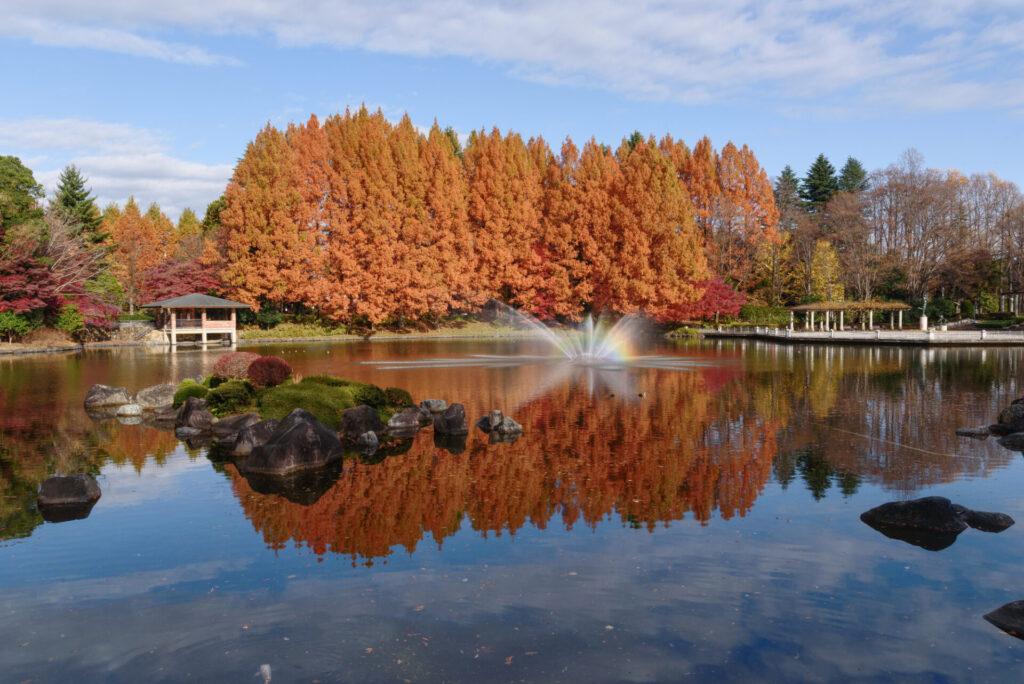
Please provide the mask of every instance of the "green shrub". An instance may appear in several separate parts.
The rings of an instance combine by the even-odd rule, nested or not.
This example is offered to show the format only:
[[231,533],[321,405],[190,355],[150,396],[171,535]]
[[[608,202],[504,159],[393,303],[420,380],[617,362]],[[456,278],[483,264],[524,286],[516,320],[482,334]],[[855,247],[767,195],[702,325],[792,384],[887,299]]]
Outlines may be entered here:
[[187,379],[181,383],[173,398],[173,408],[179,408],[189,397],[206,398],[210,390],[206,387],[196,383],[192,379]]
[[69,333],[74,333],[84,328],[84,318],[75,305],[71,304],[66,304],[62,306],[54,323],[54,327]]
[[0,311],[0,334],[7,336],[8,340],[12,342],[16,339],[26,334],[32,330],[32,326],[29,320],[23,315],[14,313],[10,311]]
[[256,314],[256,321],[261,328],[266,329],[273,328],[278,325],[283,321],[283,316],[279,309],[272,304],[264,304]]
[[405,407],[413,405],[413,401],[409,392],[403,389],[394,387],[389,387],[385,389],[385,393],[388,403],[396,407]]
[[229,380],[210,390],[207,396],[207,405],[215,415],[227,415],[245,412],[253,408],[255,401],[255,393],[251,385],[246,380]]
[[259,399],[260,414],[265,418],[282,419],[297,407],[308,411],[321,422],[335,429],[340,427],[341,415],[344,410],[357,405],[350,385],[329,384],[305,378],[301,382],[279,385],[262,392]]
[[961,313],[962,317],[967,318],[973,318],[975,314],[975,309],[974,302],[970,300],[964,300],[961,305]]
[[743,320],[758,326],[766,326],[783,327],[788,326],[790,314],[786,308],[779,306],[765,306],[750,304],[746,304],[740,307],[739,313],[739,317]]
[[353,396],[358,405],[364,404],[378,409],[387,406],[389,403],[388,397],[382,389],[375,385],[371,384],[360,384],[356,386]]

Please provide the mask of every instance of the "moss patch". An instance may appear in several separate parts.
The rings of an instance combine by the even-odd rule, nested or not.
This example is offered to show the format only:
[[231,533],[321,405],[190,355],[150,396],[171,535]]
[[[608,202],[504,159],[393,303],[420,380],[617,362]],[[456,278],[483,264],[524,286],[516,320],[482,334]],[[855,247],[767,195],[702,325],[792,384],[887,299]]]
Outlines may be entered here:
[[207,406],[215,416],[223,416],[247,412],[256,407],[256,393],[248,381],[240,380],[230,380],[220,384],[209,392],[207,396]]
[[190,397],[204,398],[208,395],[209,390],[206,386],[198,384],[191,379],[187,379],[179,385],[179,389],[175,393],[173,399],[173,408],[178,408]]

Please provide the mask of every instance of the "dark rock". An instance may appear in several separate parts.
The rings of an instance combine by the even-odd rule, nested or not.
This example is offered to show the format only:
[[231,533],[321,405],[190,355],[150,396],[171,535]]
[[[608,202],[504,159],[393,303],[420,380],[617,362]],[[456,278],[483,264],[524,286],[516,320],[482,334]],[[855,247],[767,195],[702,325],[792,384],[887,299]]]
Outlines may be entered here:
[[977,426],[979,427],[967,428],[961,428],[956,430],[956,435],[978,439],[986,439],[991,434],[989,430],[988,426]]
[[190,427],[202,430],[210,430],[214,421],[214,417],[205,404],[205,400],[195,397],[188,397],[178,410],[175,422],[175,427]]
[[143,410],[152,411],[171,405],[173,402],[174,395],[178,388],[176,385],[166,384],[162,384],[145,388],[136,392],[131,399],[133,403],[140,405]]
[[256,423],[242,429],[238,433],[231,452],[231,456],[240,457],[249,456],[255,447],[266,444],[281,422],[275,419],[268,419]]
[[101,491],[95,479],[89,474],[82,473],[72,476],[57,476],[48,478],[41,483],[37,500],[40,506],[78,505],[97,501],[101,496]]
[[1015,521],[1008,515],[996,512],[987,512],[968,510],[964,509],[963,520],[971,527],[981,531],[998,533],[1008,528],[1013,525]]
[[1024,403],[1014,403],[1003,409],[999,414],[997,422],[1001,424],[1009,424],[1024,419]]
[[141,417],[143,413],[143,409],[140,405],[132,403],[122,405],[117,408],[115,413],[117,417]]
[[1019,600],[1008,603],[994,611],[984,615],[984,619],[1006,633],[1024,640],[1024,601]]
[[496,409],[491,411],[488,415],[481,418],[475,424],[480,430],[486,433],[490,433],[494,429],[498,427],[503,419],[502,411]]
[[522,432],[522,425],[510,417],[503,417],[501,421],[493,430],[501,435],[520,435]]
[[1015,399],[1011,403],[1011,405],[1024,404],[1024,397],[1023,397]]
[[933,551],[937,551],[950,546],[967,526],[956,507],[945,497],[926,497],[918,500],[890,502],[869,510],[860,516],[862,521],[888,537],[896,539]]
[[1024,432],[1015,432],[1003,436],[998,439],[998,443],[1005,448],[1017,451],[1024,451]]
[[1001,436],[1024,431],[1024,420],[1006,424],[997,423],[989,426],[988,427],[989,432],[994,435]]
[[466,449],[466,434],[445,434],[435,431],[433,437],[435,447],[443,449],[454,455],[462,454]]
[[265,444],[253,448],[248,458],[240,462],[239,468],[245,473],[255,473],[283,475],[302,470],[320,468],[341,456],[340,442],[336,434],[329,428],[321,423],[310,413],[302,409],[295,409],[281,421],[277,428]]
[[432,422],[432,418],[430,412],[420,407],[408,407],[397,413],[392,416],[387,423],[388,434],[394,435],[405,436],[413,435],[423,426]]
[[158,423],[172,423],[176,422],[177,414],[177,409],[175,409],[169,405],[157,409],[152,413],[151,420]]
[[431,413],[439,413],[443,411],[447,408],[447,404],[444,400],[436,399],[425,399],[420,402],[420,407],[425,409]]
[[434,416],[434,427],[435,433],[446,435],[465,435],[469,432],[464,406],[458,403],[453,403],[442,412]]
[[366,405],[360,405],[343,411],[340,429],[341,436],[354,443],[362,434],[371,431],[382,434],[386,429],[377,412],[373,407]]
[[84,404],[86,408],[92,408],[108,406],[118,406],[129,403],[129,399],[125,388],[121,387],[113,387],[100,384],[96,384],[89,389],[85,398]]
[[223,445],[232,446],[236,441],[240,431],[255,424],[260,422],[260,416],[255,413],[249,413],[225,417],[212,425],[211,432],[215,441]]

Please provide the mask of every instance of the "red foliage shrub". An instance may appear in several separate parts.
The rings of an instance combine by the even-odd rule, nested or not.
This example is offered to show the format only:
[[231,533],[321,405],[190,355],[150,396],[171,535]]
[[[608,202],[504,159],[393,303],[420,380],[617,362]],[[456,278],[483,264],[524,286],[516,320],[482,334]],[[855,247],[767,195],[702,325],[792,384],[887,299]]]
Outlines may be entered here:
[[247,377],[252,385],[259,388],[264,388],[279,385],[292,375],[292,369],[288,363],[279,357],[273,356],[261,356],[250,363],[247,372]]
[[212,375],[217,377],[231,379],[246,379],[249,365],[261,356],[251,352],[230,352],[220,357],[214,365],[212,371]]

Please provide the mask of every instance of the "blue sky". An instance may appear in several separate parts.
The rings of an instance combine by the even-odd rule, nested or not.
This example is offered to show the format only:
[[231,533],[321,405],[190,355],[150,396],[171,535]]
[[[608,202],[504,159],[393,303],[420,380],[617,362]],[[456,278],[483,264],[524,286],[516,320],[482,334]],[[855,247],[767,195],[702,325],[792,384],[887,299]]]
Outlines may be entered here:
[[103,204],[135,196],[143,205],[156,200],[174,218],[188,205],[200,213],[221,193],[246,144],[267,121],[279,126],[365,104],[396,120],[407,111],[415,124],[428,127],[433,119],[462,133],[492,126],[546,139],[555,148],[567,134],[579,143],[592,137],[614,145],[635,129],[658,136],[669,133],[691,145],[705,133],[718,148],[728,141],[749,145],[772,177],[788,163],[801,175],[821,151],[838,167],[852,154],[872,170],[893,163],[905,148],[917,148],[928,166],[994,174],[1024,186],[1024,4],[1020,0],[844,1],[749,2],[479,1],[401,2],[202,0],[150,3],[127,0],[0,0],[0,154],[18,155],[49,191],[63,165],[77,163]]

